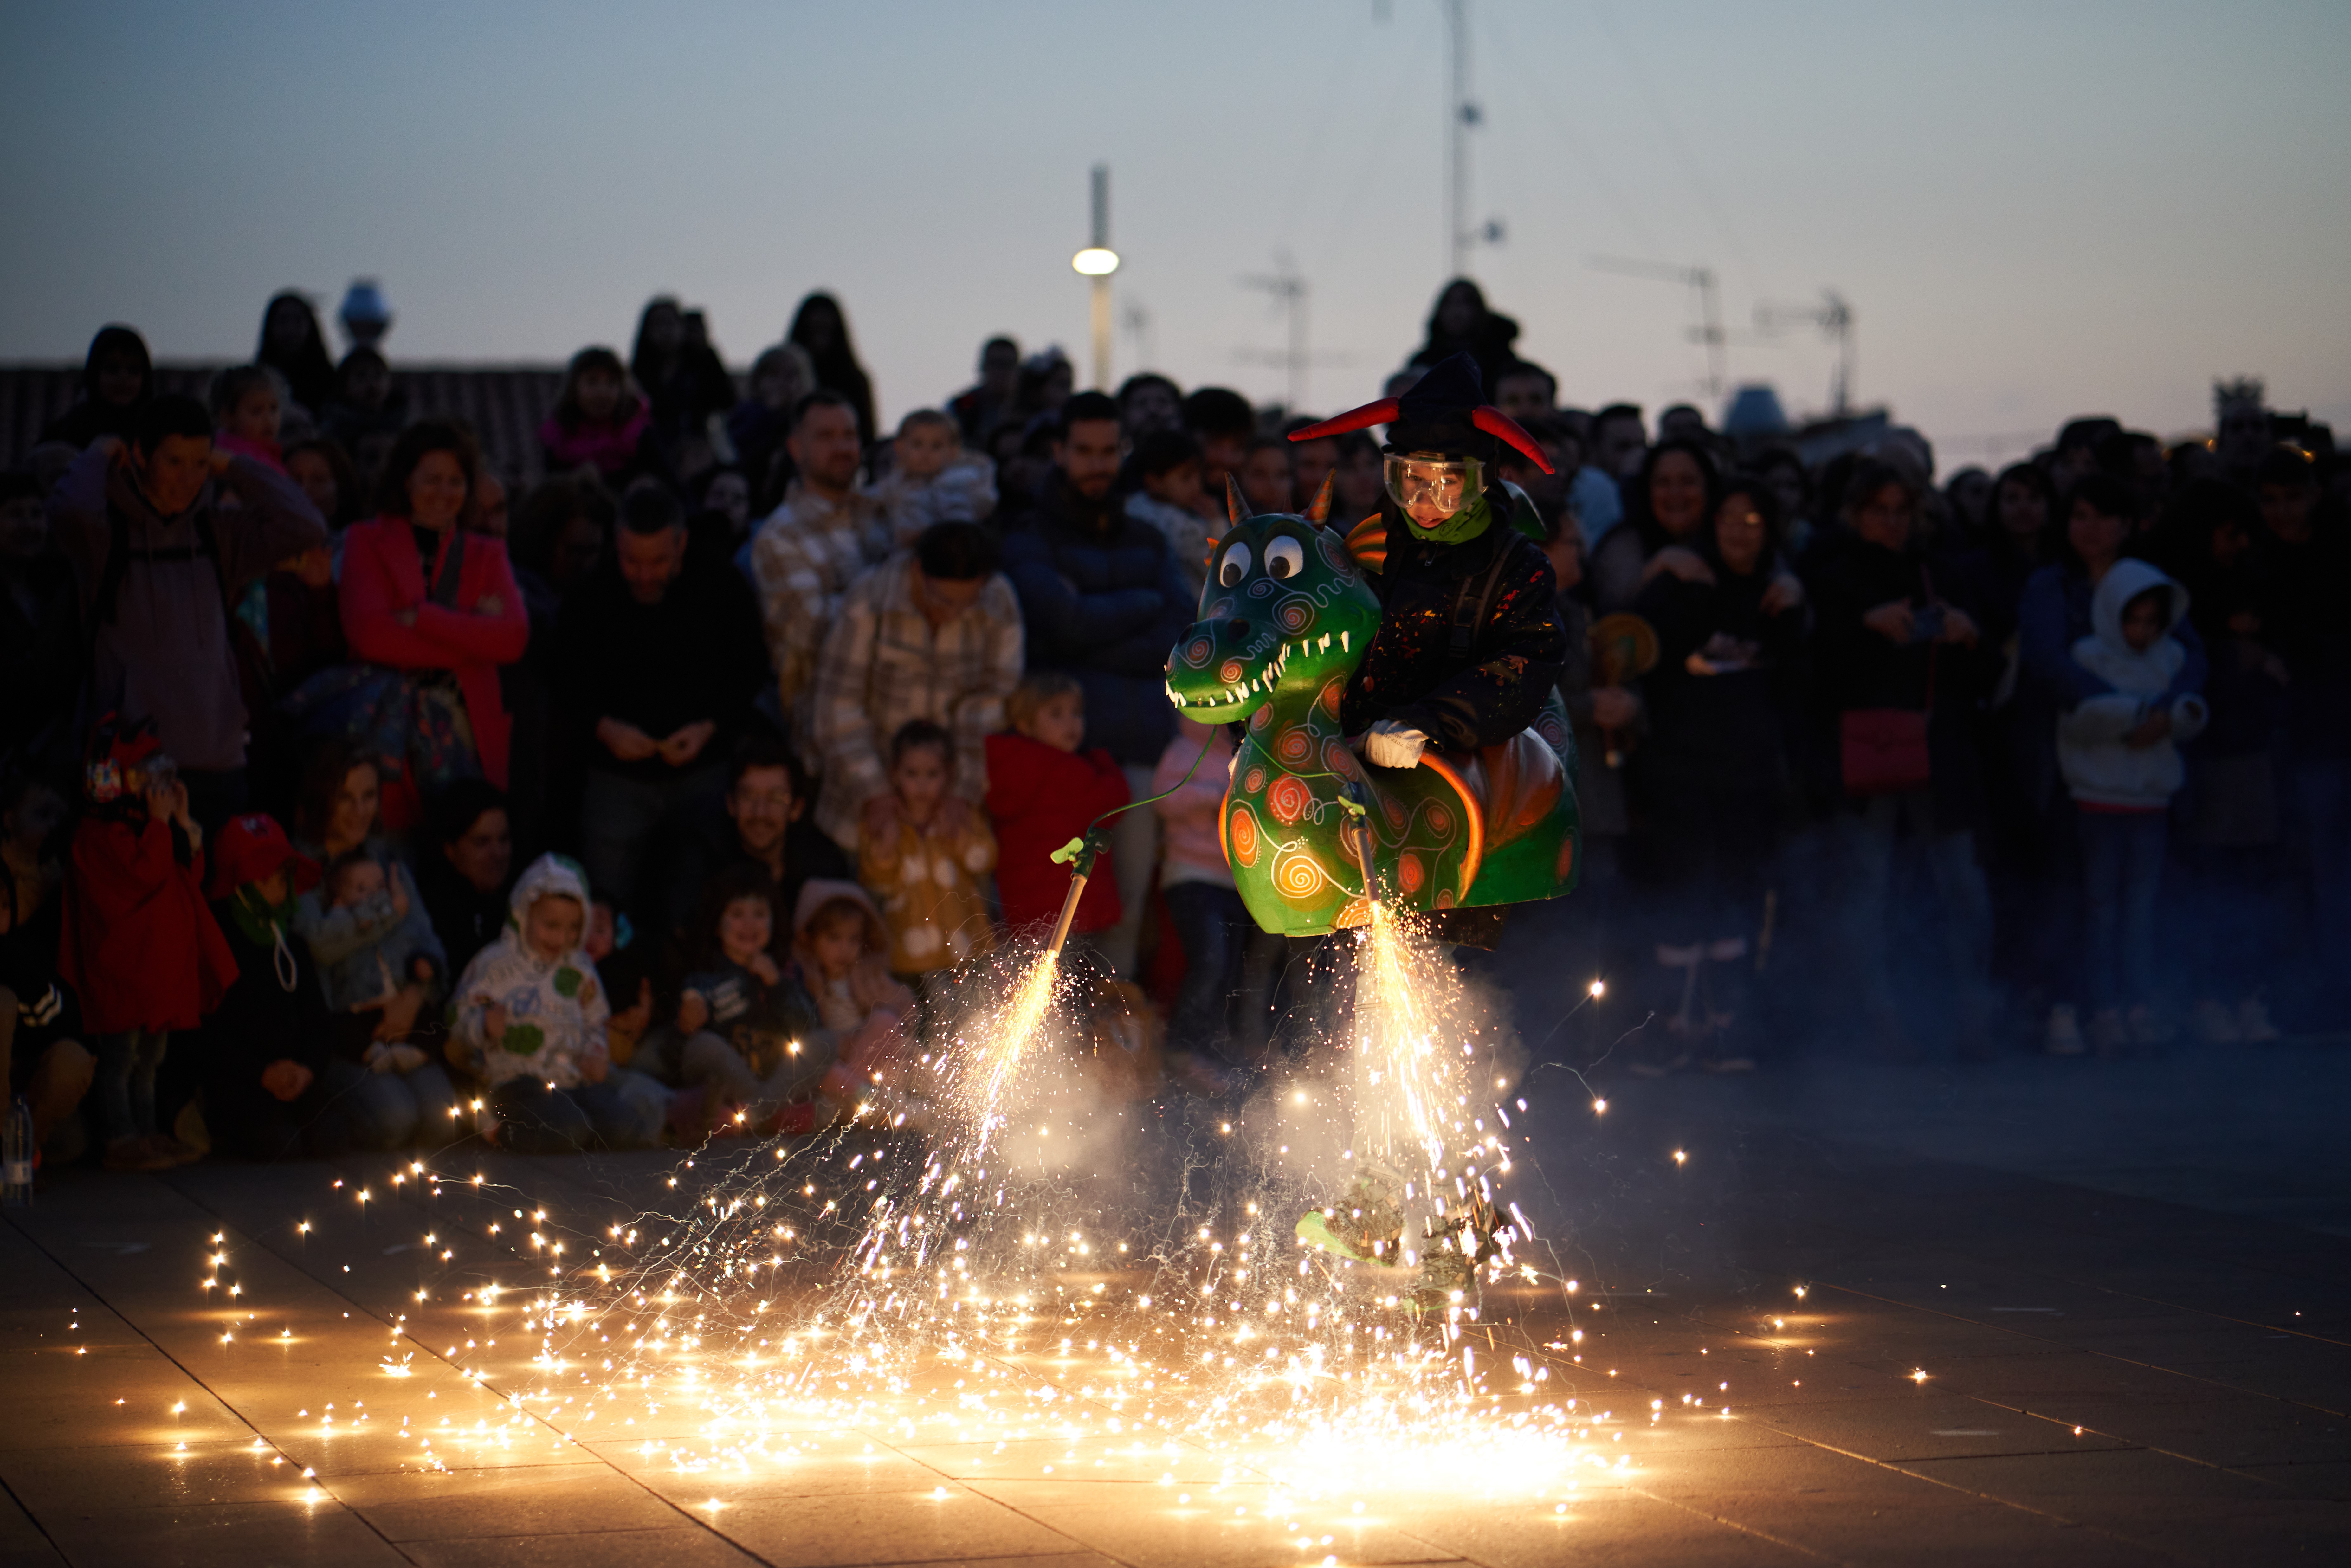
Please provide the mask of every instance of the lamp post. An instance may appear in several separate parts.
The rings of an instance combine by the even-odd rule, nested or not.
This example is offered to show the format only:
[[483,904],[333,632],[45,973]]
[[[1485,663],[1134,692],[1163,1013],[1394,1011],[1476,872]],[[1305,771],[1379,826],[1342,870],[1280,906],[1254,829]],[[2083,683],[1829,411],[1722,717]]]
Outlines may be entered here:
[[1098,164],[1092,170],[1092,241],[1072,257],[1072,269],[1092,280],[1092,334],[1093,384],[1096,390],[1109,391],[1112,335],[1110,279],[1120,265],[1120,258],[1108,244],[1108,167]]

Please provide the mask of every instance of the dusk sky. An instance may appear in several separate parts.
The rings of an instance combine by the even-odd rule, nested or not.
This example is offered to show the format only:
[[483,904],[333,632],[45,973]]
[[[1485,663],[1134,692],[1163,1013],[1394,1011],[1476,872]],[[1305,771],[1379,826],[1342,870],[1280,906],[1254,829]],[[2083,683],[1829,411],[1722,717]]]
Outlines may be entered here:
[[[265,298],[289,284],[331,306],[354,273],[378,276],[395,309],[394,361],[558,361],[589,341],[626,347],[643,300],[663,291],[705,308],[728,362],[747,363],[811,287],[838,292],[888,418],[966,385],[980,338],[997,330],[1086,360],[1087,290],[1067,262],[1085,238],[1088,166],[1112,166],[1117,302],[1148,313],[1143,336],[1121,330],[1113,364],[1280,397],[1281,319],[1239,279],[1290,256],[1310,286],[1314,411],[1362,402],[1413,349],[1447,262],[1443,199],[1444,26],[1435,0],[950,5],[6,5],[1,9],[0,359],[75,360],[101,321],[133,322],[167,360],[249,355]],[[1858,393],[1935,438],[1944,465],[2022,452],[2070,414],[2102,411],[2168,434],[2206,424],[2216,375],[2263,375],[2275,404],[2351,424],[2350,5],[2325,4],[1616,5],[1471,0],[1477,214],[1507,225],[1471,269],[1574,403],[1697,398],[1703,369],[1688,289],[1593,269],[1597,254],[1712,265],[1721,276],[1732,381],[1772,380],[1795,413],[1824,403],[1833,356],[1815,333],[1757,340],[1753,306],[1842,290],[1858,315]]]

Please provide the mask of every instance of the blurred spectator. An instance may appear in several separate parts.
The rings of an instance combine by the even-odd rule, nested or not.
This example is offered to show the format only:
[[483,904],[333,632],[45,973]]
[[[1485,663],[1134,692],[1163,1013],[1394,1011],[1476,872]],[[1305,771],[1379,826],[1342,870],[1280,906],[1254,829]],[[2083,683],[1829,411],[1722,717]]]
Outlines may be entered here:
[[690,550],[729,563],[737,552],[747,545],[751,522],[751,488],[747,474],[737,464],[720,464],[706,470],[688,486],[687,495],[693,508],[687,520]]
[[1017,393],[1020,357],[1017,342],[1008,336],[988,338],[979,352],[977,382],[949,400],[948,410],[957,423],[965,444],[976,450],[983,450],[991,435],[1007,422],[1018,422]]
[[2256,469],[2273,445],[2273,421],[2265,402],[2265,388],[2259,379],[2246,378],[2215,383],[2213,391],[2215,434],[2212,453],[2222,476],[2245,485],[2256,484]]
[[276,371],[293,401],[314,416],[323,413],[338,389],[335,369],[315,308],[303,294],[287,289],[274,296],[266,307],[254,363]]
[[8,1093],[25,1100],[33,1117],[35,1146],[48,1158],[73,1158],[81,1152],[77,1108],[91,1084],[96,1060],[83,1041],[81,1012],[74,990],[63,981],[59,967],[65,872],[61,831],[68,818],[68,805],[59,791],[28,769],[14,766],[0,775],[0,1064]]
[[796,471],[785,445],[796,408],[818,385],[807,351],[790,343],[765,350],[755,361],[750,374],[750,394],[737,403],[727,421],[728,436],[750,484],[750,511],[760,516],[775,509]]
[[1203,387],[1186,397],[1182,403],[1183,426],[1199,443],[1202,454],[1204,489],[1221,514],[1228,478],[1238,478],[1238,470],[1257,433],[1254,411],[1241,394],[1222,387]]
[[1334,495],[1332,520],[1347,528],[1381,509],[1385,495],[1383,457],[1378,442],[1364,432],[1353,432],[1340,437],[1333,476]]
[[632,1082],[610,1063],[607,1033],[610,1007],[582,945],[589,900],[585,882],[570,862],[542,855],[518,879],[509,902],[509,916],[496,940],[478,954],[459,981],[453,1001],[454,1038],[474,1071],[489,1084],[488,1108],[496,1122],[492,1133],[499,1145],[517,1153],[573,1152],[592,1146],[643,1147],[658,1141],[667,1098],[650,1082]]
[[1631,481],[1638,473],[1646,458],[1648,440],[1641,409],[1636,404],[1616,403],[1602,408],[1593,417],[1593,459],[1603,472],[1620,481]]
[[868,492],[879,505],[894,547],[904,549],[934,524],[947,522],[978,523],[991,517],[998,501],[991,464],[982,454],[963,451],[957,424],[937,410],[924,409],[905,415],[892,444],[893,467]]
[[816,386],[839,395],[854,413],[860,447],[874,440],[877,429],[873,397],[869,378],[855,355],[844,314],[835,297],[820,291],[809,294],[799,304],[788,332],[786,340],[804,350],[814,371]]
[[56,777],[71,759],[70,723],[73,717],[84,650],[77,591],[70,566],[50,548],[50,520],[39,486],[30,474],[12,469],[0,474],[0,732],[11,748],[43,760],[46,776]]
[[2165,1044],[2172,1031],[2158,1013],[2156,919],[2170,800],[2186,780],[2179,747],[2201,732],[2209,712],[2199,691],[2170,693],[2189,654],[2169,629],[2184,624],[2189,596],[2158,570],[2141,561],[2123,560],[2105,575],[2092,597],[2092,633],[2073,644],[2073,661],[2111,686],[2108,694],[2082,699],[2064,718],[2057,739],[2062,771],[2079,812],[2086,910],[2087,980],[2085,989],[2095,1010],[2088,1043],[2107,1055],[2128,1044]]
[[834,840],[803,819],[810,798],[806,779],[793,749],[779,740],[755,734],[738,747],[730,761],[722,828],[710,834],[713,863],[721,867],[746,863],[757,869],[771,885],[777,908],[796,908],[800,888],[812,878],[847,879],[851,874],[850,862]]
[[[1291,444],[1284,441],[1290,459],[1292,478],[1290,502],[1282,509],[1303,516],[1336,468],[1341,438],[1328,436]],[[1280,434],[1286,438],[1290,432],[1315,422],[1304,419],[1295,419],[1286,422]]]
[[1268,435],[1251,439],[1237,476],[1243,499],[1253,515],[1287,512],[1292,507],[1293,470],[1290,443],[1280,436]]
[[253,457],[285,473],[279,434],[285,409],[286,385],[279,373],[266,365],[233,366],[215,374],[209,389],[208,404],[214,424],[214,445],[235,455]]
[[[684,917],[700,877],[694,822],[718,799],[726,759],[751,711],[767,662],[757,605],[741,577],[722,562],[689,559],[682,509],[672,493],[649,481],[632,487],[622,501],[613,569],[596,572],[569,595],[560,613],[553,664],[560,716],[587,763],[580,823],[581,857],[593,886],[657,932]],[[664,874],[650,881],[643,873],[648,863],[664,868]]]
[[612,349],[592,346],[580,350],[571,359],[556,406],[537,433],[548,472],[559,475],[585,468],[616,488],[653,466],[648,450],[653,421],[652,410]]
[[[1083,690],[1076,677],[1059,672],[1037,672],[1025,677],[1006,705],[1010,731],[987,737],[987,810],[998,844],[998,886],[1004,921],[1016,933],[1048,935],[1073,880],[1071,868],[1050,861],[1051,853],[1087,831],[1102,814],[1131,800],[1124,772],[1106,750],[1081,748],[1086,727]],[[1071,930],[1073,938],[1093,937],[1121,924],[1121,883],[1103,875],[1098,862],[1080,899]]]
[[406,399],[396,386],[388,362],[375,348],[361,346],[350,350],[337,368],[337,392],[325,413],[323,428],[349,452],[364,496],[372,496],[380,486],[385,463],[399,432],[406,422]]
[[889,967],[893,977],[914,987],[932,1010],[945,1004],[946,972],[993,945],[980,882],[996,866],[997,843],[975,802],[955,792],[955,739],[943,726],[918,717],[900,727],[889,739],[888,790],[866,800],[859,829],[859,881],[878,895],[891,938]]
[[1181,431],[1184,427],[1183,396],[1176,383],[1160,373],[1146,371],[1131,376],[1121,384],[1115,395],[1123,432],[1130,444],[1139,444],[1147,436],[1160,431]]
[[1991,476],[1981,467],[1970,465],[1952,474],[1942,487],[1945,502],[1966,543],[1980,544],[1990,525],[1993,484]]
[[1791,559],[1802,560],[1813,542],[1814,526],[1811,476],[1802,458],[1792,449],[1775,447],[1761,454],[1752,465],[1752,472],[1771,489],[1782,528],[1785,551]]
[[1425,340],[1407,363],[1423,368],[1434,367],[1457,352],[1467,351],[1478,361],[1483,387],[1498,389],[1506,372],[1517,361],[1513,345],[1520,330],[1517,321],[1490,310],[1479,286],[1467,278],[1456,277],[1443,287],[1427,319]]
[[1652,935],[1660,983],[1650,1004],[1663,1020],[1662,1040],[1635,1061],[1635,1071],[1671,1071],[1695,1059],[1710,1072],[1752,1070],[1760,1051],[1750,991],[1786,774],[1784,735],[1807,628],[1802,587],[1781,563],[1772,500],[1760,482],[1741,478],[1725,485],[1698,538],[1661,549],[1634,609],[1656,630],[1659,660],[1643,686],[1649,724],[1631,763],[1636,848],[1656,911]]
[[198,1153],[158,1127],[155,1082],[172,1032],[194,1030],[236,977],[235,964],[202,894],[204,829],[190,813],[189,789],[161,748],[152,721],[107,715],[91,731],[83,785],[83,812],[74,834],[57,972],[78,997],[85,1026],[94,1038],[96,1107],[108,1169],[153,1170],[188,1162]]
[[419,850],[419,886],[428,916],[444,947],[450,972],[462,974],[482,948],[496,937],[505,917],[515,850],[505,796],[484,779],[455,780],[433,804],[426,843]]
[[94,336],[86,355],[81,398],[41,433],[42,443],[59,442],[81,450],[103,435],[129,442],[135,434],[139,414],[154,393],[152,362],[143,338],[131,327],[116,324],[104,327]]
[[1050,425],[1074,392],[1074,369],[1059,345],[1050,345],[1023,361],[1016,390],[1017,405],[1024,424],[1032,427],[1041,423]]
[[1895,1006],[1892,936],[1896,927],[1894,892],[1897,843],[1906,839],[1920,846],[1931,878],[1962,1055],[1982,1051],[1989,1022],[1989,904],[1973,840],[1984,809],[1971,716],[1988,685],[1991,656],[1982,644],[1979,608],[1956,598],[1961,586],[1938,580],[1927,566],[1916,522],[1919,492],[1903,469],[1865,458],[1845,490],[1844,530],[1824,540],[1808,573],[1816,624],[1821,700],[1838,716],[1844,790],[1852,806],[1850,850],[1855,894],[1847,913],[1862,1002],[1880,1049],[1897,1055],[1909,1052],[1908,1031]]
[[1163,897],[1186,963],[1184,976],[1170,1009],[1165,1070],[1176,1082],[1212,1094],[1228,1088],[1222,1068],[1231,1001],[1240,983],[1243,948],[1252,924],[1240,900],[1222,846],[1220,820],[1234,750],[1228,729],[1179,717],[1178,731],[1163,755],[1150,783],[1165,837],[1159,877]]
[[852,580],[886,558],[893,547],[877,502],[854,487],[861,453],[855,408],[841,393],[825,389],[802,399],[787,445],[798,471],[781,506],[761,525],[750,542],[749,565],[759,596],[768,647],[783,713],[804,753],[810,753],[814,712],[805,698],[815,679],[819,651]]
[[1711,446],[1711,434],[1702,413],[1694,406],[1687,403],[1677,403],[1661,410],[1657,423],[1657,440],[1659,444],[1679,441]]
[[2263,530],[2260,551],[2263,594],[2260,612],[2260,637],[2279,655],[2287,676],[2284,745],[2293,837],[2304,870],[2304,901],[2295,922],[2308,936],[2324,994],[2313,1000],[2335,1016],[2346,1004],[2346,969],[2340,958],[2342,933],[2351,929],[2351,616],[2345,613],[2344,585],[2351,580],[2351,538],[2338,519],[2321,526],[2317,474],[2310,459],[2296,448],[2281,444],[2262,457],[2253,472]]
[[[662,295],[649,301],[642,311],[628,367],[631,379],[646,398],[651,423],[670,473],[684,477],[707,465],[709,421],[728,412],[735,402],[734,384],[707,338],[702,311],[684,311],[674,298]],[[684,462],[681,455],[690,443],[705,455],[701,463]]]
[[246,814],[225,823],[211,852],[212,913],[237,969],[218,1007],[187,1044],[198,1059],[206,1132],[214,1149],[246,1158],[266,1159],[298,1154],[330,1157],[352,1147],[345,1092],[359,1075],[353,1071],[330,1088],[327,1041],[329,1021],[315,968],[290,930],[298,894],[315,881],[319,868],[293,849],[278,822],[266,814]]
[[898,1107],[921,1109],[901,1091],[910,1036],[900,1022],[913,1019],[913,993],[889,977],[885,965],[890,945],[886,927],[866,890],[843,881],[812,880],[803,889],[794,906],[791,972],[815,1001],[826,1032],[837,1043],[837,1054],[820,1083],[819,1115],[834,1119],[852,1114],[863,1102],[880,1100],[887,1122]]
[[[1034,509],[1007,536],[1004,557],[1026,618],[1030,667],[1074,674],[1084,694],[1086,737],[1121,765],[1132,793],[1140,795],[1174,730],[1174,716],[1164,691],[1165,653],[1193,620],[1196,600],[1159,530],[1114,508],[1111,492],[1119,462],[1120,434],[1115,405],[1101,393],[1074,396],[1066,409],[1051,476]],[[1117,977],[1128,977],[1134,967],[1144,898],[1155,862],[1156,819],[1138,810],[1119,818],[1113,831],[1113,852],[1124,906],[1119,925],[1104,938],[1104,956]]]
[[345,633],[359,664],[338,667],[313,677],[286,705],[311,734],[348,737],[387,765],[385,820],[397,831],[421,820],[422,797],[476,773],[503,787],[508,778],[510,727],[498,671],[521,656],[528,636],[528,618],[502,540],[470,530],[480,482],[479,455],[470,438],[447,423],[425,420],[405,429],[389,462],[378,517],[347,529],[340,591]]
[[421,1139],[434,1146],[470,1128],[470,1118],[461,1124],[457,1095],[445,1070],[426,1047],[439,1037],[438,1025],[419,1030],[414,1024],[445,995],[449,978],[444,954],[404,868],[389,856],[363,846],[345,851],[326,865],[319,884],[296,900],[293,926],[316,966],[329,1017],[327,1041],[337,1068],[333,1088],[354,1143],[368,1149],[402,1148]]
[[638,1059],[642,1070],[671,1086],[697,1092],[700,1125],[680,1128],[690,1138],[713,1125],[769,1136],[779,1131],[809,1131],[814,1123],[804,1107],[795,1123],[785,1122],[788,1105],[806,1105],[836,1055],[804,987],[774,956],[779,923],[770,885],[750,867],[735,867],[711,879],[687,932],[686,967],[671,1023],[649,1036]]
[[1627,521],[1594,549],[1590,560],[1593,601],[1603,614],[1629,609],[1641,590],[1655,573],[1654,558],[1670,545],[1698,543],[1704,525],[1715,513],[1719,476],[1710,454],[1699,444],[1686,441],[1662,444],[1648,450],[1629,486]]
[[1203,482],[1199,444],[1185,431],[1162,429],[1142,437],[1132,460],[1141,487],[1126,497],[1123,508],[1126,517],[1147,523],[1163,533],[1195,603],[1205,582],[1212,517]]
[[[156,723],[161,747],[175,760],[199,821],[214,825],[242,809],[248,714],[242,698],[225,608],[274,565],[325,542],[324,523],[298,486],[268,465],[213,449],[211,419],[193,399],[165,395],[144,404],[131,444],[102,435],[69,469],[49,502],[57,544],[75,570],[83,626],[90,643],[89,701],[93,709]],[[241,503],[234,511],[224,505],[224,491]]]
[[287,445],[281,456],[286,472],[299,485],[327,526],[331,539],[361,516],[361,495],[356,473],[341,444],[330,437],[319,436]]
[[1549,416],[1556,408],[1556,380],[1546,369],[1528,361],[1516,361],[1502,368],[1497,377],[1488,383],[1494,406],[1522,425],[1533,419]]
[[1583,834],[1581,891],[1594,901],[1614,899],[1618,871],[1618,853],[1629,828],[1622,769],[1623,737],[1639,722],[1643,712],[1638,693],[1622,679],[1611,680],[1596,667],[1592,634],[1593,617],[1583,592],[1587,556],[1573,509],[1554,516],[1542,551],[1552,567],[1557,607],[1566,633],[1564,666],[1556,688],[1577,738],[1576,799]]
[[827,634],[811,695],[813,733],[826,783],[818,808],[818,824],[846,849],[857,845],[860,813],[890,792],[883,759],[904,726],[919,718],[943,727],[950,737],[949,783],[961,799],[977,801],[986,790],[985,737],[1003,723],[1003,703],[1019,681],[1024,658],[1019,601],[998,567],[999,550],[986,531],[971,522],[944,522],[925,530],[911,550],[903,550],[851,586]]

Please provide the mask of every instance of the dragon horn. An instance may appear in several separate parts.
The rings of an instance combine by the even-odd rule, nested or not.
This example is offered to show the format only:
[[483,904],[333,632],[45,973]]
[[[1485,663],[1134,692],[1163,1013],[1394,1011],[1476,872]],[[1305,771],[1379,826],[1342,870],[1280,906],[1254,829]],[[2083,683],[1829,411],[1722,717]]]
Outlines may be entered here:
[[1471,420],[1477,428],[1507,443],[1537,465],[1544,474],[1551,475],[1556,472],[1538,443],[1511,418],[1492,405],[1479,405],[1471,412]]
[[1306,520],[1319,528],[1327,521],[1332,501],[1335,474],[1327,474],[1315,497],[1303,515]]
[[1228,473],[1228,517],[1231,523],[1238,524],[1252,514],[1238,487],[1236,480]]
[[1389,397],[1364,405],[1351,412],[1290,433],[1288,439],[1293,442],[1309,441],[1364,429],[1373,425],[1394,423],[1400,410],[1400,399]]

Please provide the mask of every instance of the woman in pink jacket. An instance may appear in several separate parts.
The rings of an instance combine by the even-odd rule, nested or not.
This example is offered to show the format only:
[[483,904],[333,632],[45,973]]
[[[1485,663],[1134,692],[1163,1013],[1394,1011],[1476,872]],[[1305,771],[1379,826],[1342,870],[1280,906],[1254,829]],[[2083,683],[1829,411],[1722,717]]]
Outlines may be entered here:
[[421,816],[421,799],[455,779],[480,776],[503,788],[507,780],[511,722],[501,699],[498,667],[521,658],[528,637],[528,619],[502,539],[469,528],[482,486],[478,453],[471,438],[451,423],[428,419],[403,431],[387,461],[380,516],[346,530],[339,598],[344,634],[360,664],[326,671],[298,691],[287,706],[312,733],[343,737],[387,763],[382,805],[384,825],[397,831]]

